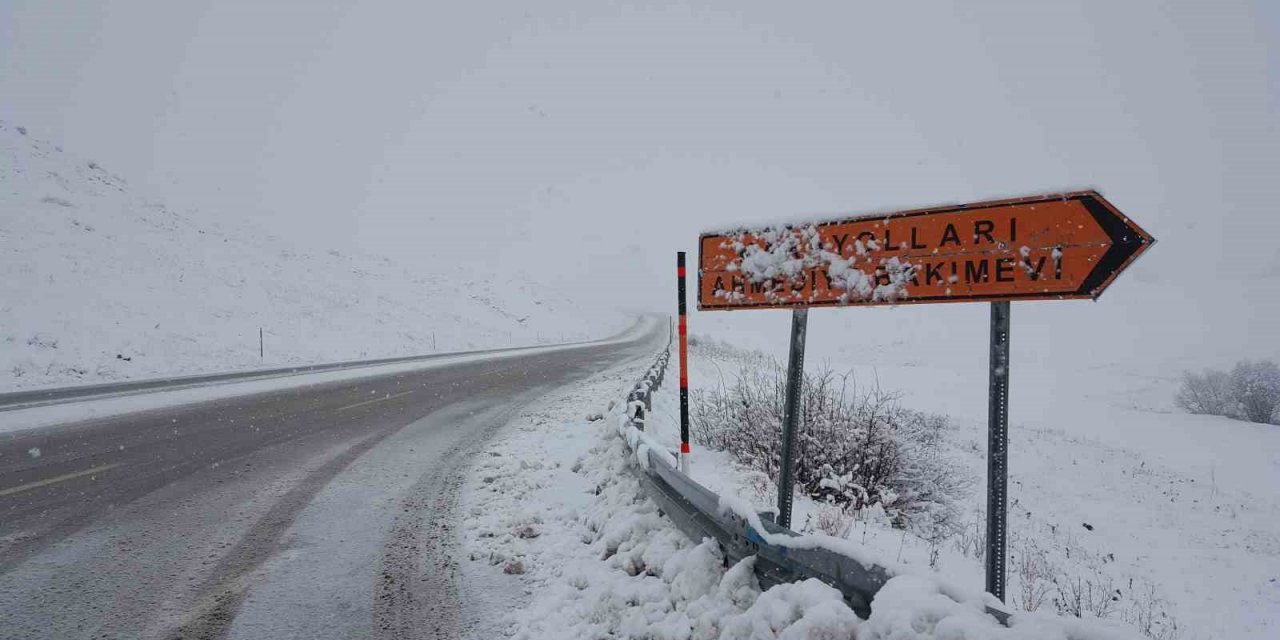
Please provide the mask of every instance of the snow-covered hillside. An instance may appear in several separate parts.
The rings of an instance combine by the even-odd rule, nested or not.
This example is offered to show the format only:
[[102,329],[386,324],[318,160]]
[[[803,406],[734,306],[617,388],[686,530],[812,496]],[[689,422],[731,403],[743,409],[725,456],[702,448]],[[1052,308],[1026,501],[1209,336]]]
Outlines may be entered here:
[[[518,273],[487,274],[459,265],[445,265],[431,273],[412,273],[383,258],[295,247],[252,229],[222,226],[210,212],[181,212],[132,192],[126,181],[94,163],[32,137],[21,127],[0,121],[0,391],[165,375],[590,339],[614,333],[629,323],[622,314],[588,311]],[[259,357],[259,328],[265,333],[265,357]]]

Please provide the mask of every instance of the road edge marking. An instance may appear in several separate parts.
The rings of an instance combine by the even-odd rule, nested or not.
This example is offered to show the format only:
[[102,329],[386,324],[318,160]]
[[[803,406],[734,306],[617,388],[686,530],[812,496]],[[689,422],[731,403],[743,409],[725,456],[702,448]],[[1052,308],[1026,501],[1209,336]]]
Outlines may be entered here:
[[0,497],[21,493],[26,491],[61,482],[97,473],[108,471],[117,467],[123,466],[124,463],[112,463],[93,467],[79,472],[75,472],[6,489],[0,490]]
[[403,392],[396,394],[386,395],[386,396],[353,404],[338,408],[335,411],[339,412],[379,402],[381,402],[393,399],[414,393],[415,389],[410,391]]

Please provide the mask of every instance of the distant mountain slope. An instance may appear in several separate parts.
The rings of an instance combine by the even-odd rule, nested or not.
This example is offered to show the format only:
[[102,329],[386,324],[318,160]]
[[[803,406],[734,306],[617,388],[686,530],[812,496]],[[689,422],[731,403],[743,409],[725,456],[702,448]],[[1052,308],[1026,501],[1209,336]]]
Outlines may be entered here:
[[[457,266],[441,273],[411,273],[386,259],[329,252],[309,253],[252,229],[230,228],[203,214],[181,213],[133,194],[124,180],[49,143],[33,139],[20,127],[0,121],[0,390],[280,365],[595,338],[622,329],[628,320],[621,315],[591,314],[516,274],[504,273],[499,280]],[[259,358],[258,328],[265,329],[265,358]]]

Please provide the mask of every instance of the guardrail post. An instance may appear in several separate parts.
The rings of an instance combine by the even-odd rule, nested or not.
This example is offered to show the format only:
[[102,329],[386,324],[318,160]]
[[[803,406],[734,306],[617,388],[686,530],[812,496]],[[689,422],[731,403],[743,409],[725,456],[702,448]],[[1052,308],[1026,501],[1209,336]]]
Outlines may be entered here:
[[782,443],[782,455],[778,494],[778,511],[777,524],[790,529],[794,487],[794,464],[796,433],[800,410],[799,399],[803,382],[803,368],[805,344],[807,329],[807,308],[798,308],[793,311],[783,426]]

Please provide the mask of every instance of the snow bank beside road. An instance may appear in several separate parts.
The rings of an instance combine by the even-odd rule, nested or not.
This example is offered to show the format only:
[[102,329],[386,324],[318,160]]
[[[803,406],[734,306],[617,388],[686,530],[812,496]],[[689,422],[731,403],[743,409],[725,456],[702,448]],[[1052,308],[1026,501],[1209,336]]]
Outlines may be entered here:
[[871,619],[859,620],[836,590],[814,579],[761,591],[749,558],[729,568],[714,541],[690,542],[645,495],[632,470],[634,458],[614,429],[623,410],[620,401],[602,410],[607,398],[620,398],[649,363],[641,362],[603,374],[583,385],[560,392],[510,425],[469,477],[464,489],[464,546],[469,552],[464,581],[506,591],[511,600],[491,601],[487,613],[498,618],[473,630],[487,632],[474,637],[557,638],[608,637],[689,639],[702,638],[856,638],[862,640],[944,639],[1051,640],[1132,640],[1141,636],[1124,627],[1034,614],[1015,615],[1011,627],[1003,627],[983,612],[980,600],[961,603],[944,594],[939,582],[926,576],[894,577],[873,603]]
[[858,622],[837,591],[816,581],[775,589],[762,596],[748,561],[728,569],[714,542],[691,543],[644,495],[629,467],[633,459],[613,429],[615,413],[605,410],[609,398],[620,398],[649,363],[647,358],[556,394],[512,423],[469,477],[464,489],[464,538],[470,561],[466,569],[467,582],[491,585],[501,579],[523,606],[513,611],[509,601],[487,631],[524,638],[650,637],[655,638],[772,637],[801,638],[847,638]]

